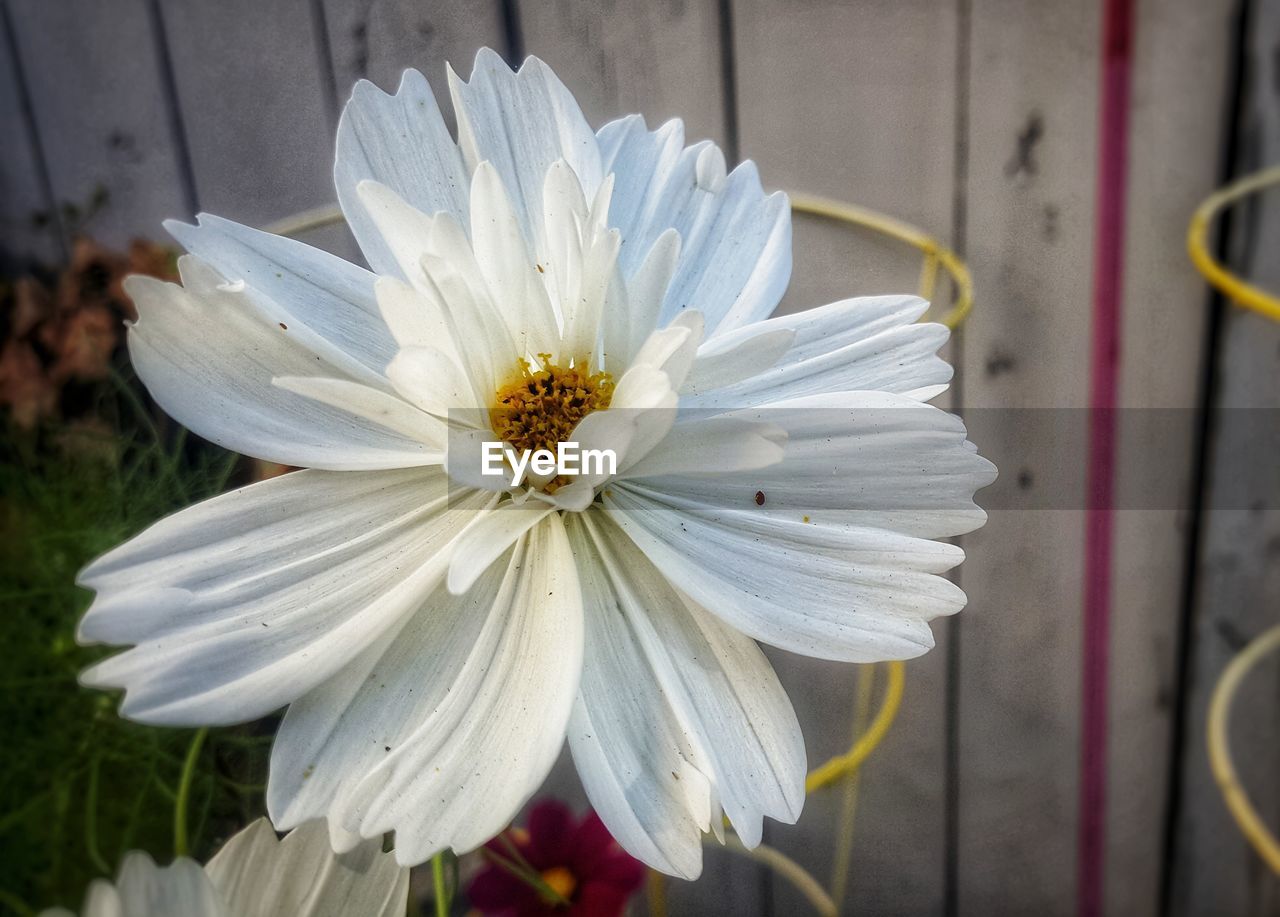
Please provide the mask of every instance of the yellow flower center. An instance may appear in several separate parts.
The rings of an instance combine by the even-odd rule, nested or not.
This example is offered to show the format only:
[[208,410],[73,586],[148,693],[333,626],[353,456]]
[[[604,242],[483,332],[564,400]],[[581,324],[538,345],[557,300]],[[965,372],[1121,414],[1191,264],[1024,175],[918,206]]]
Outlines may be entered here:
[[494,405],[490,410],[490,422],[498,438],[521,452],[545,449],[555,452],[558,442],[567,441],[578,423],[588,414],[608,407],[614,390],[613,378],[606,372],[590,373],[586,359],[565,367],[553,362],[549,354],[538,354],[540,367],[535,369],[528,360],[522,360],[510,381],[496,392]]
[[577,880],[569,868],[557,866],[546,870],[541,873],[541,877],[548,887],[563,899],[570,900],[577,885]]

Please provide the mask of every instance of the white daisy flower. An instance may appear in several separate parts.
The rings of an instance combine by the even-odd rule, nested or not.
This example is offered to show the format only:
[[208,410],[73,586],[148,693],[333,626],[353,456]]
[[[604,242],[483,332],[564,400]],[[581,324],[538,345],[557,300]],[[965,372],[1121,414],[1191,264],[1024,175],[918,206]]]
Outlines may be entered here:
[[[394,97],[360,82],[339,125],[336,173],[339,202],[373,272],[300,244],[208,216],[169,228],[186,248],[180,286],[134,277],[128,286],[142,316],[128,335],[136,371],[165,410],[205,438],[242,453],[308,469],[233,492],[173,515],[91,565],[80,580],[99,594],[80,626],[81,639],[134,646],[85,673],[88,685],[125,688],[122,714],[149,724],[237,724],[289,705],[273,749],[267,806],[277,828],[327,816],[337,849],[394,829],[399,861],[417,864],[444,848],[472,850],[502,829],[543,781],[566,737],[591,803],[627,851],[664,872],[693,878],[701,868],[701,836],[728,819],[747,845],[759,843],[763,815],[794,822],[802,806],[806,756],[793,709],[756,640],[821,659],[863,662],[916,656],[932,646],[929,619],[961,609],[965,595],[941,575],[962,560],[960,548],[933,540],[973,530],[986,518],[971,496],[995,476],[955,418],[922,402],[946,388],[951,369],[935,355],[946,329],[916,322],[927,304],[910,295],[846,300],[798,315],[769,319],[790,277],[788,200],[764,193],[753,163],[729,171],[713,143],[686,145],[678,120],[652,131],[635,115],[593,131],[549,67],[531,57],[517,73],[483,50],[468,83],[449,73],[459,135],[455,144],[422,75],[409,70]],[[616,474],[483,475],[482,445],[500,439],[524,449],[567,441],[615,451]]]
[[[330,847],[327,830],[320,821],[303,825],[279,840],[267,819],[259,819],[230,839],[204,868],[190,858],[180,857],[167,867],[159,867],[147,853],[134,850],[125,856],[115,884],[101,878],[90,884],[80,917],[278,917],[286,914],[295,917],[402,917],[407,907],[409,872],[381,849],[381,839],[363,842],[347,854],[335,855]],[[40,917],[72,917],[69,911],[59,908],[44,911]]]

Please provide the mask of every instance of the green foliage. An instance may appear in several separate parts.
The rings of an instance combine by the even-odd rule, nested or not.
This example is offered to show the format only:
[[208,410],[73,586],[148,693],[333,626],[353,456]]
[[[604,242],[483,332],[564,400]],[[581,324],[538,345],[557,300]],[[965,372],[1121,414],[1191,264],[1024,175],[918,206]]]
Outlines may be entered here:
[[[119,698],[78,686],[77,673],[112,649],[78,646],[73,633],[92,596],[74,584],[76,574],[87,562],[169,512],[225,489],[237,469],[237,457],[186,437],[149,407],[137,383],[117,378],[98,393],[94,425],[77,432],[65,426],[32,433],[0,429],[0,640],[4,661],[0,681],[0,911],[34,912],[57,903],[77,910],[93,877],[114,876],[124,851],[142,848],[163,864],[172,858],[174,845],[174,800],[193,731],[149,727],[124,721],[114,713]],[[212,853],[226,836],[261,813],[271,723],[211,732],[200,748],[190,788],[190,853],[201,860]]]

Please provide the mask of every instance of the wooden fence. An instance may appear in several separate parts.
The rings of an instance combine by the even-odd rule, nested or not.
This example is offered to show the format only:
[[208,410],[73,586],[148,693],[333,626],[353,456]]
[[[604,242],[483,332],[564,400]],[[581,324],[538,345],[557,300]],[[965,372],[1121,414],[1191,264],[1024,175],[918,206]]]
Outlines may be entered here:
[[[478,46],[491,45],[513,60],[534,52],[558,69],[595,124],[634,110],[656,122],[682,115],[690,137],[712,137],[734,158],[756,159],[767,185],[849,199],[910,221],[946,240],[967,258],[976,284],[976,310],[949,347],[957,372],[950,403],[969,409],[1072,409],[1087,406],[1102,14],[1099,0],[487,0],[3,0],[0,28],[0,247],[7,262],[57,261],[78,225],[110,244],[161,233],[160,220],[206,210],[254,225],[333,200],[330,159],[339,105],[360,76],[392,89],[403,67],[419,67],[441,92],[446,60],[465,73]],[[1227,660],[1280,609],[1280,460],[1258,453],[1257,417],[1236,408],[1280,408],[1280,326],[1212,299],[1184,257],[1184,230],[1194,206],[1229,174],[1280,159],[1280,0],[1140,0],[1137,10],[1120,359],[1121,407],[1180,411],[1188,420],[1175,440],[1122,435],[1118,501],[1141,507],[1118,513],[1113,565],[1105,910],[1116,915],[1280,914],[1280,885],[1252,855],[1230,822],[1209,774],[1202,743],[1208,691]],[[1084,518],[1084,438],[989,410],[976,439],[1003,474],[984,498],[998,507],[985,528],[964,540],[967,611],[937,627],[938,649],[908,665],[904,713],[864,772],[848,907],[862,914],[1073,914],[1077,906]],[[783,308],[799,309],[851,294],[915,289],[918,264],[874,239],[799,219],[795,279]],[[673,913],[802,914],[795,892],[744,859],[713,851],[700,883],[671,886]],[[846,745],[855,669],[773,653],[817,762]],[[1280,666],[1252,678],[1235,727],[1242,771],[1268,818],[1280,817]],[[1224,250],[1256,279],[1280,289],[1280,208],[1274,200],[1229,224]],[[766,840],[827,879],[839,793],[812,797],[798,826],[769,826]],[[309,240],[353,255],[345,234],[326,229]],[[1232,505],[1243,479],[1254,502]]]

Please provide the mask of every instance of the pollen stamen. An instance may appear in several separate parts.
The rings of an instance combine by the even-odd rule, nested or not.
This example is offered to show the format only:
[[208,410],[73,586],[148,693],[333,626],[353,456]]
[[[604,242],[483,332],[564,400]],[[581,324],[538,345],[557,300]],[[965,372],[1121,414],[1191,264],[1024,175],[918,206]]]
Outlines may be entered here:
[[491,426],[500,439],[520,451],[544,449],[555,452],[558,442],[567,441],[578,423],[588,414],[608,407],[614,390],[613,378],[606,372],[589,373],[586,360],[562,366],[553,361],[549,354],[538,354],[538,368],[522,358],[518,369],[509,382],[498,389],[490,415]]

